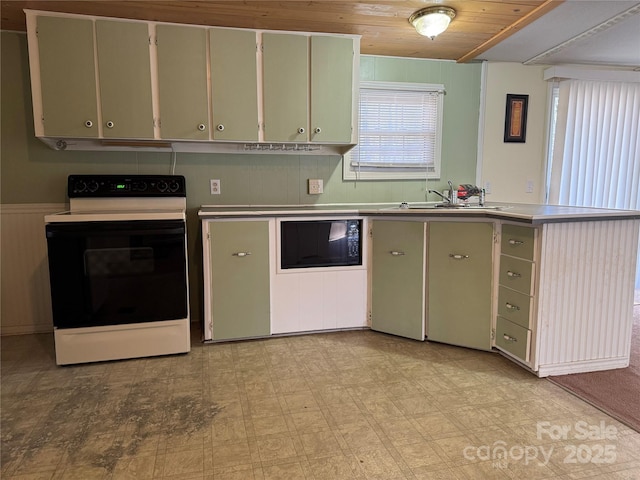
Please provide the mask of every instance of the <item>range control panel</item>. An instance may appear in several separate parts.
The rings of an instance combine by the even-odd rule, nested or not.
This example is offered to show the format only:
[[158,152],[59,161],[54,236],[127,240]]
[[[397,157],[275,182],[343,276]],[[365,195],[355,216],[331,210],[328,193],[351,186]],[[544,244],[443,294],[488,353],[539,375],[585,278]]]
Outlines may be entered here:
[[184,176],[178,175],[68,175],[68,198],[115,197],[186,197],[186,186]]

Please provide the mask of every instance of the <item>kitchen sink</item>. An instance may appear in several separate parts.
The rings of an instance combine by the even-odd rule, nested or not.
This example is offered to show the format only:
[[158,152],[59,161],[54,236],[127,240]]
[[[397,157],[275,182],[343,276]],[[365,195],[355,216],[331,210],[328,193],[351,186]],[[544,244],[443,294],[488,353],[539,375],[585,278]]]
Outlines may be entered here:
[[[464,210],[470,210],[474,209],[487,210],[500,210],[504,208],[503,206],[485,206],[475,205],[453,204],[447,204],[441,203],[443,204],[436,204],[431,207],[426,207],[433,209],[441,209]],[[422,207],[411,207],[410,205],[409,209],[416,208],[424,208]]]
[[419,205],[411,205],[403,203],[399,206],[390,208],[387,210],[410,210],[414,211],[449,210],[455,210],[459,211],[466,210],[501,210],[508,209],[508,206],[487,206],[456,204],[439,203]]

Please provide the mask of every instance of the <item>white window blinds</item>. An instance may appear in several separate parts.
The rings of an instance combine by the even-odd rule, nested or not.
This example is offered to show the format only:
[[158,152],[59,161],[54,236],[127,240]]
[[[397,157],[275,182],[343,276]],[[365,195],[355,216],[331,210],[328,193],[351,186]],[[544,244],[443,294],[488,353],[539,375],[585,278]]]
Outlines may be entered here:
[[[444,87],[440,85],[414,84],[396,84],[367,82],[361,85],[360,94],[359,123],[359,144],[350,152],[349,164],[357,179],[364,172],[372,173],[378,179],[380,175],[391,174],[383,178],[422,178],[439,176],[442,114]],[[361,178],[373,178],[363,174]]]

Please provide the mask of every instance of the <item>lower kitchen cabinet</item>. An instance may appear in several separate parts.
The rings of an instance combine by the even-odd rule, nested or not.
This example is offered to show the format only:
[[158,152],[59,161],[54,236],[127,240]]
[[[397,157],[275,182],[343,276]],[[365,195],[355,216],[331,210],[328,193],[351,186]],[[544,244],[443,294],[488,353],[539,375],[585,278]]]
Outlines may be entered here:
[[428,320],[427,339],[434,341],[484,350],[491,350],[492,305],[493,251],[494,223],[448,222],[429,222],[428,261]]
[[373,224],[372,287],[371,328],[374,330],[424,341],[425,289],[425,223],[421,221],[407,221],[375,220]]
[[270,222],[266,220],[222,220],[203,222],[203,241],[208,242],[208,248],[205,248],[205,283],[207,290],[205,294],[205,339],[223,340],[266,336],[270,334],[270,273],[269,252]]

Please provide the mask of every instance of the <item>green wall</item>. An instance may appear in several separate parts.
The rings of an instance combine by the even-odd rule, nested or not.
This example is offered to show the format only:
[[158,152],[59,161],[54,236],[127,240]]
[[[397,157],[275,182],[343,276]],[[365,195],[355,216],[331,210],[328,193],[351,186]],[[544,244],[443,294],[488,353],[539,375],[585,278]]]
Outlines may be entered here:
[[[342,157],[331,156],[252,154],[207,154],[177,153],[175,173],[187,178],[192,315],[199,318],[201,281],[202,277],[200,231],[196,210],[203,204],[289,204],[425,201],[425,182],[416,180],[394,181],[342,181]],[[69,174],[104,173],[146,173],[169,174],[173,155],[165,152],[127,152],[53,151],[34,137],[26,35],[14,32],[2,32],[0,39],[1,50],[0,155],[1,180],[0,203],[5,204],[36,203],[62,203],[66,201],[66,179]],[[481,64],[457,64],[453,62],[388,57],[362,56],[360,70],[362,80],[434,83],[442,83],[446,87],[442,157],[442,180],[429,181],[429,188],[445,188],[448,179],[458,183],[475,183],[481,74]],[[306,195],[306,182],[308,178],[324,179],[324,194],[317,196]],[[220,178],[222,195],[209,195],[210,178]]]

